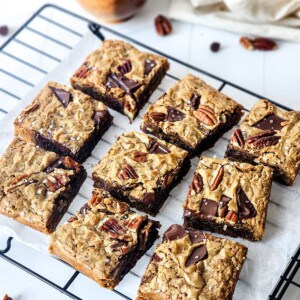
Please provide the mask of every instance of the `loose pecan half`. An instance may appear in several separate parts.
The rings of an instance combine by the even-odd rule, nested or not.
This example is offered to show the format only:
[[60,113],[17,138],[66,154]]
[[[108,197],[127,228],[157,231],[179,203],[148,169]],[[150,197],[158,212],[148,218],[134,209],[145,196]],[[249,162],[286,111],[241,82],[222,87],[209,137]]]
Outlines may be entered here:
[[244,147],[245,143],[242,133],[240,129],[236,129],[233,134],[231,140],[231,142],[235,143],[240,147]]
[[172,26],[170,22],[166,17],[162,15],[158,15],[155,19],[155,27],[158,34],[162,36],[169,35],[172,31]]
[[194,116],[202,123],[208,126],[212,126],[216,124],[217,123],[217,119],[215,115],[215,113],[213,109],[206,105],[200,105],[198,109],[197,110],[193,112]]
[[195,173],[191,186],[192,190],[193,190],[197,193],[200,193],[203,189],[203,180],[202,176],[198,173]]
[[148,154],[144,152],[139,151],[135,151],[133,156],[133,160],[137,162],[146,162],[147,160],[147,156]]
[[243,37],[240,38],[240,42],[241,46],[248,50],[258,50],[265,51],[274,50],[277,48],[277,44],[273,40],[266,38],[260,38],[262,37],[251,39],[248,37],[243,36]]
[[153,112],[148,115],[156,122],[162,122],[166,120],[167,116],[165,113],[157,112]]
[[138,178],[138,176],[133,168],[128,164],[126,164],[123,168],[120,174],[119,173],[119,178],[123,180],[130,178],[130,179],[134,179]]

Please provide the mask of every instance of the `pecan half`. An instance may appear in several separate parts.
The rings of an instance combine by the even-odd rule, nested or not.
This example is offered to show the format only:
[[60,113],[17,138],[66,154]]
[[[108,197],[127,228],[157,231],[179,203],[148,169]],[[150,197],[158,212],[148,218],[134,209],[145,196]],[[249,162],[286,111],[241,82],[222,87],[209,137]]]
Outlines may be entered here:
[[137,162],[146,162],[147,160],[147,156],[148,154],[144,152],[139,151],[135,151],[134,153],[133,160]]
[[243,36],[243,37],[240,38],[240,43],[245,49],[250,50],[258,50],[265,51],[274,50],[277,48],[277,44],[273,40],[266,38],[257,38],[251,39],[248,37]]
[[244,147],[245,143],[242,133],[240,129],[236,129],[238,130],[235,130],[232,136],[231,141],[231,142],[235,143],[240,147]]
[[158,15],[155,19],[155,22],[154,20],[156,30],[159,35],[164,36],[169,35],[172,31],[172,26],[170,22],[166,17],[162,15]]
[[195,173],[191,186],[192,190],[193,190],[197,193],[200,193],[203,189],[203,180],[202,176],[198,173]]
[[54,192],[67,183],[68,179],[66,175],[58,174],[54,174],[56,175],[48,175],[47,178],[46,185],[51,192]]
[[217,172],[214,178],[210,187],[212,191],[216,190],[220,183],[223,177],[224,171],[224,170],[222,165],[217,171]]
[[112,233],[113,235],[117,237],[117,236],[125,233],[125,229],[123,227],[116,219],[112,218],[108,219],[100,226],[100,228],[101,230]]
[[235,223],[238,221],[238,215],[237,213],[233,211],[229,211],[226,216],[225,219],[231,221]]
[[252,40],[247,37],[244,36],[240,38],[240,42],[239,40],[241,46],[248,50],[254,50],[254,46],[253,45]]
[[26,113],[30,113],[38,109],[40,105],[38,104],[40,103],[37,103],[33,104],[28,107],[23,111]]
[[248,144],[252,145],[253,148],[258,150],[269,146],[276,145],[279,141],[281,137],[279,136],[275,136],[276,132],[276,131],[271,130],[269,131],[265,131],[261,133],[251,137],[247,140]]
[[200,105],[198,109],[197,110],[193,112],[194,116],[202,123],[208,126],[212,126],[216,124],[217,122],[217,118],[215,117],[215,113],[213,109],[206,105]]
[[128,164],[126,164],[123,168],[120,174],[119,173],[119,178],[123,180],[130,178],[130,179],[134,179],[138,178],[138,176],[133,168]]
[[140,226],[143,221],[143,217],[142,216],[138,216],[138,217],[131,219],[127,219],[124,223],[124,225],[128,228],[132,230],[137,230]]
[[156,122],[162,122],[166,120],[167,116],[165,113],[157,112],[153,112],[148,115]]
[[86,78],[88,77],[91,70],[90,68],[85,65],[82,65],[74,74],[73,76],[79,78]]

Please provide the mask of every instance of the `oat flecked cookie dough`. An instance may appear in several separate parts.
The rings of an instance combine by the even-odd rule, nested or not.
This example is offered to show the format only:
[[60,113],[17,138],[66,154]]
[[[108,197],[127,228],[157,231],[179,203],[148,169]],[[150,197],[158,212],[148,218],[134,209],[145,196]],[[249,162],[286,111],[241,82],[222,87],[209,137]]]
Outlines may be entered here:
[[174,144],[188,151],[192,156],[199,155],[205,150],[213,146],[216,141],[239,121],[243,113],[242,111],[243,107],[232,99],[213,88],[197,77],[189,74],[178,82],[163,95],[153,104],[149,107],[145,115],[143,116],[141,128],[144,132],[149,133]]
[[47,234],[53,232],[79,190],[86,177],[86,173],[83,167],[69,157],[60,157],[56,154],[52,152],[47,152],[34,144],[25,142],[19,139],[15,138],[8,147],[0,159],[0,213],[28,226]]
[[201,157],[195,172],[184,206],[184,223],[186,227],[206,230],[236,237],[240,237],[254,241],[261,240],[263,236],[272,181],[273,172],[271,168],[260,165],[256,166],[246,163],[234,162],[224,159]]
[[73,87],[80,90],[96,99],[101,101],[113,109],[127,116],[131,122],[149,99],[154,90],[157,88],[169,67],[168,60],[160,56],[149,53],[141,52],[129,44],[118,40],[105,40],[101,48],[93,52],[87,57],[82,65],[74,74],[70,80]]
[[162,244],[158,245],[153,255],[144,275],[138,291],[137,300],[209,300],[231,300],[247,253],[247,248],[242,245],[223,238],[218,238],[211,235],[202,233],[200,230],[187,230],[179,225],[173,225],[165,232]]
[[34,142],[46,150],[53,151],[61,155],[70,157],[79,162],[83,162],[91,153],[94,147],[111,125],[112,118],[108,111],[106,106],[100,102],[95,100],[79,91],[58,83],[53,82],[49,82],[34,99],[31,105],[27,106],[17,118],[14,123],[15,130],[15,134],[22,139]]
[[239,128],[233,134],[226,152],[226,157],[236,160],[257,164],[262,164],[271,167],[274,172],[274,177],[279,181],[287,185],[293,185],[300,167],[300,112],[296,111],[292,111],[286,112],[279,109],[273,104],[266,100],[261,100],[257,102]]
[[135,132],[129,132],[119,137],[104,157],[94,168],[93,177],[95,187],[103,188],[108,191],[118,199],[126,201],[132,206],[151,215],[156,215],[159,210],[168,196],[171,189],[179,183],[182,178],[188,171],[190,167],[190,162],[187,151],[165,142],[149,136],[143,133]]
[[89,202],[85,204],[75,216],[70,218],[67,223],[58,228],[51,237],[49,251],[71,265],[79,271],[91,278],[103,287],[113,289],[134,266],[141,256],[144,255],[158,237],[158,229],[160,225],[158,222],[150,220],[147,215],[142,216],[130,210],[129,205],[123,202],[118,201],[112,197],[106,192],[100,189],[95,189],[92,197]]

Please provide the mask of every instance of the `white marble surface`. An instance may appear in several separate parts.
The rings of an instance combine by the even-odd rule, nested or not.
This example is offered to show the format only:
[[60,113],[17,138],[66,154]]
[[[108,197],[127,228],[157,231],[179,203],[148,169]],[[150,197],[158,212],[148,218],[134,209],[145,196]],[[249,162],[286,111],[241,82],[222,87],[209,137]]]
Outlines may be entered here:
[[[300,87],[299,83],[300,63],[300,44],[284,42],[279,42],[279,50],[272,52],[247,52],[238,45],[239,36],[224,31],[220,31],[189,24],[177,22],[173,22],[174,33],[167,37],[157,37],[153,27],[153,18],[159,13],[167,14],[169,4],[169,0],[148,0],[148,4],[136,17],[125,23],[110,26],[115,29],[173,56],[244,87],[248,89],[282,103],[300,111]],[[0,258],[0,298],[5,292],[17,299],[25,300],[46,299],[71,299],[52,288],[4,260]],[[74,272],[74,270],[41,253],[35,251],[13,240],[13,251],[9,252],[9,257],[24,262],[26,266],[41,274],[58,285],[63,286]],[[8,24],[14,32],[35,10],[48,1],[41,0],[0,0],[0,24]],[[80,274],[78,278],[71,286],[71,290],[84,299],[94,300],[96,285],[90,280]],[[84,15],[93,18],[80,9],[75,0],[56,1],[52,2]],[[223,45],[219,53],[213,53],[209,50],[210,42],[218,41]],[[115,300],[122,299],[117,296],[112,297],[108,295],[102,295],[101,300]],[[187,72],[186,67],[176,68],[179,77]],[[0,250],[5,247],[6,237],[0,236]],[[234,92],[227,87],[223,90],[233,96]],[[250,97],[239,92],[236,97]],[[4,42],[6,38],[0,38],[0,44]],[[213,82],[216,87],[218,82]],[[245,103],[249,99],[243,99]]]

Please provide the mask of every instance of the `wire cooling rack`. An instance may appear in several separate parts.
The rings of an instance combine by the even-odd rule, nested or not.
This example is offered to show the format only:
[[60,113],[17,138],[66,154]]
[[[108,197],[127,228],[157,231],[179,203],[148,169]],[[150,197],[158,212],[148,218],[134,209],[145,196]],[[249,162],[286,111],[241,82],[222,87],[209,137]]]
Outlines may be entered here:
[[[174,58],[107,27],[94,23],[87,19],[54,5],[45,5],[39,10],[4,44],[0,48],[0,121],[15,105],[16,107],[22,98],[63,60],[82,39],[87,30],[91,30],[101,41],[107,35],[126,40],[138,46],[166,57],[175,64],[185,67],[191,72],[197,74],[225,93],[232,95],[241,93],[247,96],[243,104],[248,111],[257,99],[263,97],[242,87]],[[3,250],[0,250],[0,257],[10,263],[26,272],[73,299],[84,299],[82,295],[71,292],[69,288],[78,278],[80,273],[74,270],[69,273],[68,280],[63,284],[57,282],[30,267],[20,258],[16,259],[14,255],[10,255],[13,251],[13,238],[9,237]],[[300,299],[300,247],[294,254],[275,287],[270,293],[269,300],[289,299],[289,293],[297,291]],[[117,288],[112,291],[116,294],[102,299],[132,299],[121,289]],[[122,124],[115,122],[113,130],[119,134],[124,132]],[[177,81],[177,77],[169,73],[166,77],[170,85]],[[143,271],[139,274],[130,271],[130,276],[139,281]],[[268,99],[284,110],[292,109]],[[161,94],[168,88],[163,84],[158,89]],[[88,201],[88,195],[81,194],[82,201]],[[111,140],[102,139],[109,148]],[[91,156],[90,160],[95,163],[99,158]],[[228,143],[228,135],[221,138]],[[221,154],[212,149],[213,154]],[[60,263],[68,265],[61,261],[56,260]],[[73,214],[69,210],[68,214]],[[150,256],[149,252],[146,256]]]

